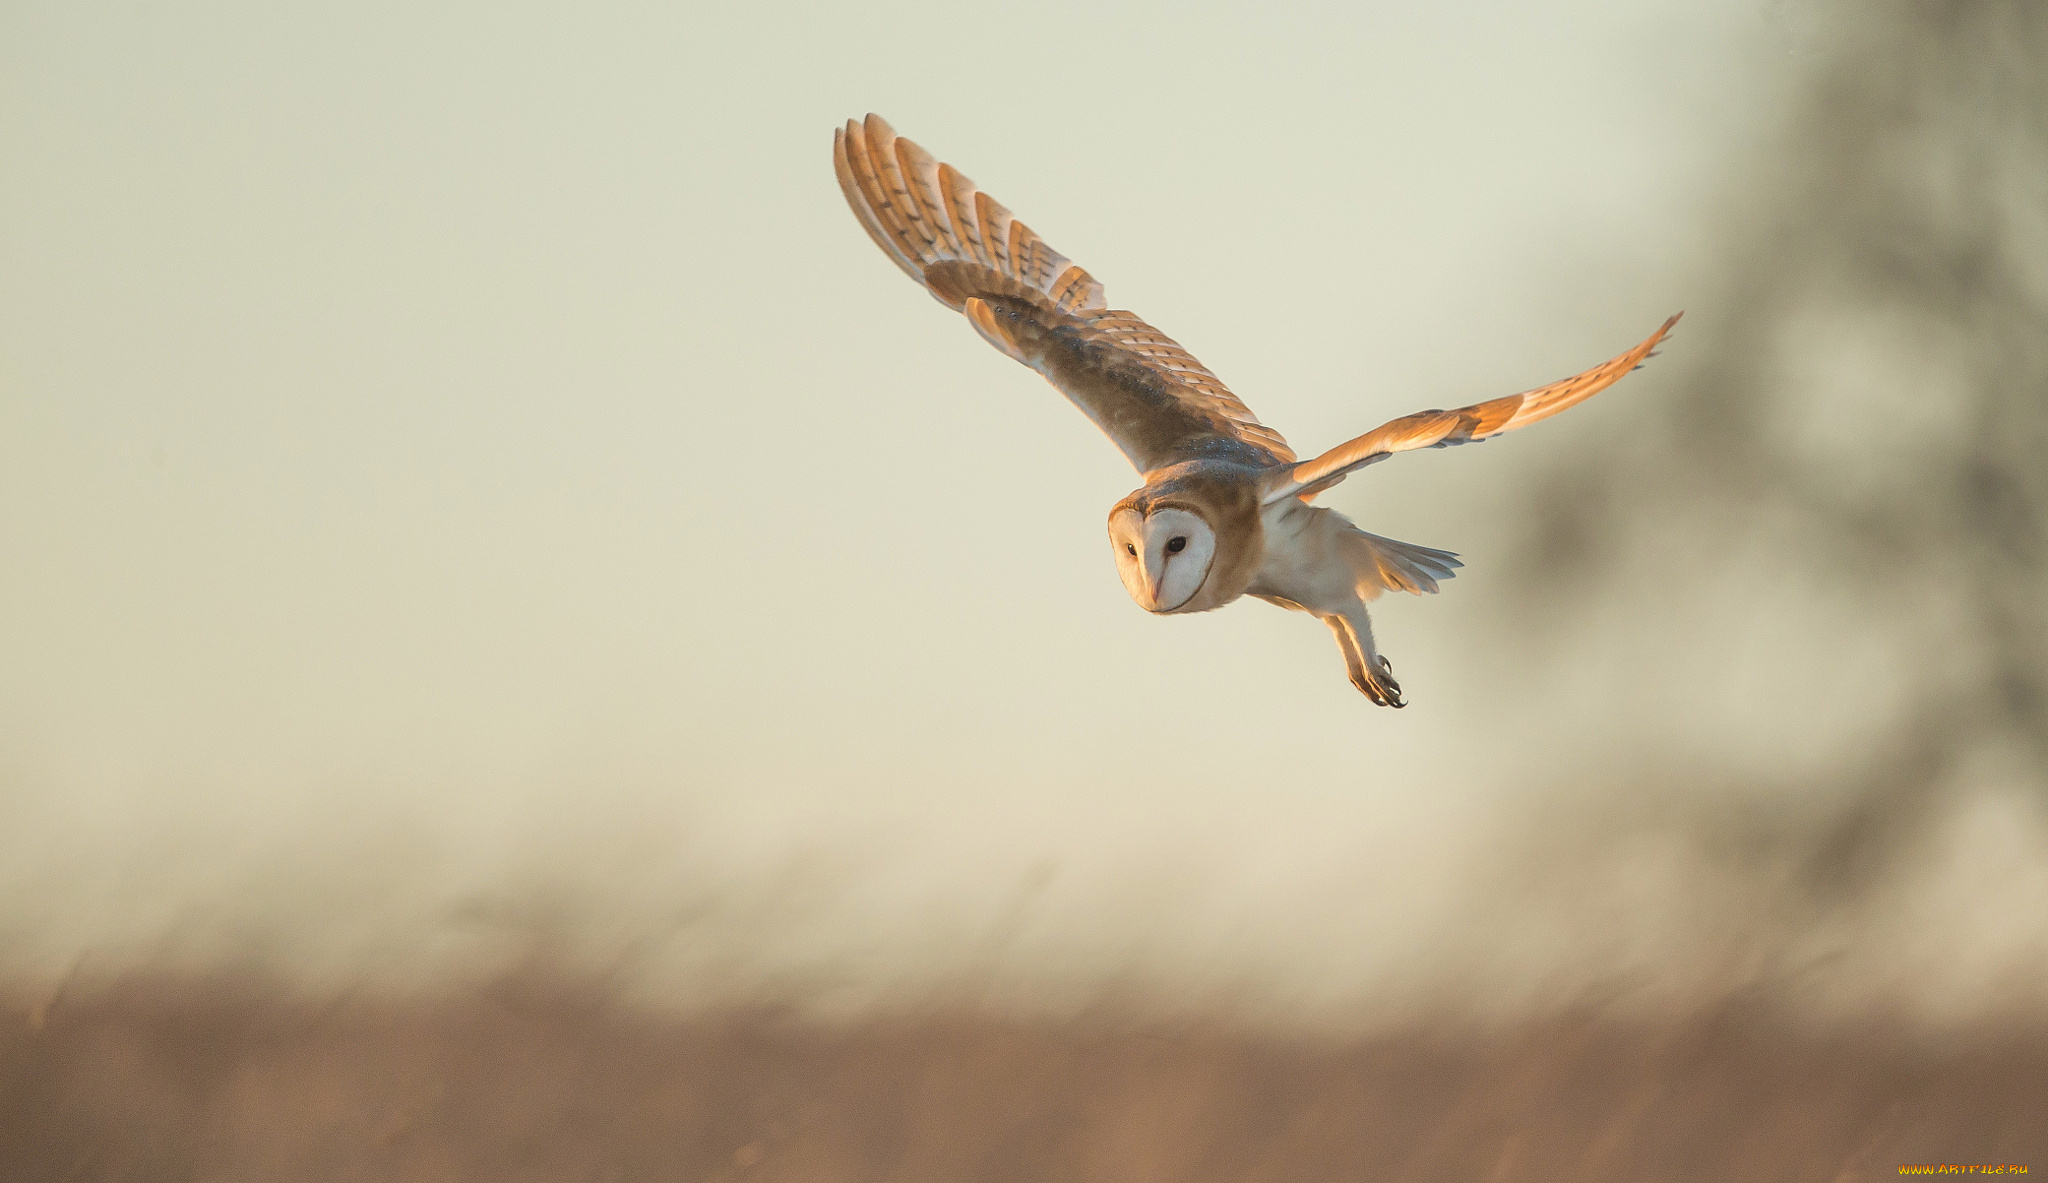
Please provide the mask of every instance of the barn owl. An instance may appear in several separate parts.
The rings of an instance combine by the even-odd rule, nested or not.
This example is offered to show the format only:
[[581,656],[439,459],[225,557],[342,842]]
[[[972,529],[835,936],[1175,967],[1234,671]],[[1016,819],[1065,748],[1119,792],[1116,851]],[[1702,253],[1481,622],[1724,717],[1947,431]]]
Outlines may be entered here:
[[1145,484],[1111,507],[1108,538],[1123,586],[1140,608],[1163,615],[1210,611],[1247,595],[1321,619],[1334,634],[1352,684],[1378,706],[1405,706],[1390,663],[1376,648],[1366,606],[1387,589],[1431,594],[1462,565],[1453,553],[1374,536],[1312,499],[1352,473],[1398,452],[1478,441],[1550,417],[1596,394],[1642,363],[1680,318],[1675,315],[1640,345],[1606,363],[1548,386],[1452,410],[1427,410],[1396,419],[1305,462],[1190,353],[1132,313],[1108,309],[1100,282],[1062,256],[966,178],[872,115],[834,131],[834,164],[843,193],[863,228],[889,258],[1001,352],[1040,373],[1098,426],[1140,472]]

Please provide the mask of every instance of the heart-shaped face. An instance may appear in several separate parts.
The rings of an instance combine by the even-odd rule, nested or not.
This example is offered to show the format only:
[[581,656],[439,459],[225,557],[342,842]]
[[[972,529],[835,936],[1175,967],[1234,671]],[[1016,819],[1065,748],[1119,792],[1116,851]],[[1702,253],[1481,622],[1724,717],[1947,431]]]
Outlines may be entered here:
[[1120,577],[1128,593],[1139,606],[1153,613],[1169,613],[1186,604],[1202,587],[1214,558],[1217,538],[1207,521],[1196,513],[1178,507],[1162,506],[1145,515],[1130,507],[1115,513],[1109,521],[1109,533]]

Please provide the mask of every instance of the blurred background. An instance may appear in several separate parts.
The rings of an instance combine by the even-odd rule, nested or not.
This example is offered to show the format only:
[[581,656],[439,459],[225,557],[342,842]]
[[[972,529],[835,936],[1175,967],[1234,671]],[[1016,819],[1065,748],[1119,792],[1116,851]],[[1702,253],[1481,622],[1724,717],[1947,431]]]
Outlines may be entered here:
[[[1689,3],[950,7],[0,5],[0,1157],[2,1178],[1864,1178],[1911,1162],[2048,1161],[2048,78],[2048,12],[2025,0]],[[1374,619],[1413,706],[1377,711],[1348,686],[1326,629],[1262,605],[1156,620],[1128,604],[1101,541],[1106,509],[1138,480],[1065,400],[920,294],[860,233],[830,174],[830,128],[871,109],[963,171],[1213,369],[1307,454],[1409,411],[1494,397],[1586,369],[1688,311],[1657,361],[1569,416],[1482,448],[1401,456],[1324,496],[1370,531],[1460,552],[1468,565],[1437,597],[1382,599]]]

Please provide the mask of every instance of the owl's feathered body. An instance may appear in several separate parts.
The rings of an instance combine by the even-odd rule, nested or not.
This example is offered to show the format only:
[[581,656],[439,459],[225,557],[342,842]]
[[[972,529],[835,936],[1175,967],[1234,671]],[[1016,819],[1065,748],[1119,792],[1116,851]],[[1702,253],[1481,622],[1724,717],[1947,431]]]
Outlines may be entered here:
[[1373,536],[1310,499],[1353,472],[1395,452],[1475,441],[1556,414],[1610,385],[1643,361],[1676,322],[1677,315],[1637,348],[1582,374],[1543,388],[1458,409],[1406,415],[1305,463],[1201,362],[1132,313],[1107,309],[1102,287],[947,164],[940,164],[873,114],[834,132],[835,168],[848,203],[877,246],[936,299],[962,314],[991,345],[1044,376],[1100,428],[1143,475],[1145,484],[1111,508],[1109,529],[1120,576],[1135,601],[1156,615],[1209,611],[1248,594],[1322,619],[1334,632],[1352,682],[1377,704],[1404,706],[1389,663],[1375,649],[1365,605],[1387,589],[1431,593],[1461,565],[1453,554]]

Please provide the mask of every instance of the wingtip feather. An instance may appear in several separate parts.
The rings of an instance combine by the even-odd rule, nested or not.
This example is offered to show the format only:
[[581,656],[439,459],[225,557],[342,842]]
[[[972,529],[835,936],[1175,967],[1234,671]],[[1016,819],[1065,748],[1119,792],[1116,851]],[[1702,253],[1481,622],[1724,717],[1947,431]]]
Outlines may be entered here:
[[951,166],[940,162],[913,141],[900,136],[885,118],[871,111],[861,120],[850,119],[834,134],[835,164],[848,200],[867,231],[896,263],[930,289],[929,270],[937,264],[958,261],[994,271],[990,291],[1016,295],[1010,281],[1020,282],[1061,312],[1075,313],[1106,307],[1101,284],[1053,248]]

